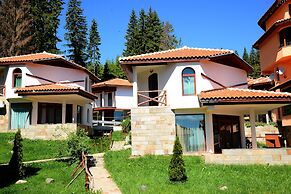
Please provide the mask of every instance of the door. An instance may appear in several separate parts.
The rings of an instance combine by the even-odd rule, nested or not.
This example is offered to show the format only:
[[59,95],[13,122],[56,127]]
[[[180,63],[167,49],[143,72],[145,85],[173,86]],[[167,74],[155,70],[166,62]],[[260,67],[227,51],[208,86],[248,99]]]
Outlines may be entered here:
[[27,128],[31,122],[31,116],[32,104],[30,103],[12,103],[11,106],[11,129],[20,129]]
[[238,116],[218,115],[213,115],[213,123],[214,137],[215,153],[221,153],[223,149],[227,149],[240,148],[241,146],[240,125],[240,121]]
[[[148,85],[149,91],[155,91],[153,92],[149,92],[149,96],[150,98],[154,98],[158,96],[158,77],[157,73],[155,73],[153,74],[148,77]],[[149,106],[158,106],[158,102],[154,101],[150,101],[149,104]],[[155,100],[157,100],[156,98]]]

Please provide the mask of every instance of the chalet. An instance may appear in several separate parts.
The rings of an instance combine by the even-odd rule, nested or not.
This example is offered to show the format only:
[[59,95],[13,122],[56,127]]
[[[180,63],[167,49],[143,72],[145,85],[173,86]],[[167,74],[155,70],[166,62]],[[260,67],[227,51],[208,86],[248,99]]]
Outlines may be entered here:
[[[253,47],[260,50],[260,61],[262,74],[269,76],[274,83],[274,86],[269,90],[287,92],[291,92],[291,23],[291,0],[276,0],[266,12],[260,19],[258,23],[260,27],[264,30],[264,34],[254,43]],[[291,106],[289,105],[282,108],[273,111],[274,120],[278,122],[282,127],[282,132],[283,138],[286,142],[287,146],[291,147]]]
[[[93,108],[93,119],[96,124],[102,126],[107,125],[112,126],[118,126],[123,119],[129,117],[129,112],[133,105],[132,84],[128,80],[116,78],[107,81],[96,83],[92,85],[92,92],[98,97],[95,101]],[[116,130],[119,127],[115,127]]]
[[0,127],[1,131],[8,131],[18,129],[22,129],[22,134],[30,138],[40,138],[44,139],[57,138],[62,138],[67,135],[70,131],[75,131],[78,125],[89,127],[92,125],[92,103],[96,97],[91,92],[91,86],[93,82],[99,81],[99,79],[83,67],[58,55],[45,52],[11,57],[0,58],[0,81],[1,95],[0,102],[1,106],[0,111],[1,115],[0,119],[1,125]]
[[257,147],[256,139],[255,118],[256,114],[262,114],[273,109],[290,103],[291,94],[287,93],[255,90],[247,90],[247,74],[253,68],[230,50],[218,49],[207,49],[183,47],[182,48],[146,54],[120,58],[120,63],[133,87],[133,106],[131,110],[132,128],[132,155],[161,154],[171,154],[176,133],[180,138],[184,153],[199,154],[223,153],[232,149],[246,148],[246,144],[244,128],[244,115],[250,114],[252,137],[252,147],[255,151]]

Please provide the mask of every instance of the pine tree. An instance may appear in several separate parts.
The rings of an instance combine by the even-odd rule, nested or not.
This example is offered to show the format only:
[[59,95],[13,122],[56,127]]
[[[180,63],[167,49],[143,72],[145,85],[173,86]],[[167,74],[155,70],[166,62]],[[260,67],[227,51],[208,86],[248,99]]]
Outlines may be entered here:
[[33,31],[35,35],[32,43],[34,48],[34,52],[41,52],[46,51],[54,53],[59,53],[59,49],[57,47],[57,43],[61,41],[57,36],[57,30],[60,23],[59,17],[63,8],[62,9],[62,5],[64,4],[63,0],[29,0],[31,7],[31,11],[33,18]]
[[129,56],[134,55],[138,53],[138,48],[139,46],[137,42],[139,33],[138,28],[138,22],[136,14],[134,10],[133,9],[130,17],[130,21],[129,22],[128,27],[125,38],[126,40],[125,46],[126,46],[123,52],[123,56]]
[[10,160],[9,165],[11,172],[15,177],[16,178],[20,179],[24,177],[24,168],[22,160],[23,159],[22,144],[22,139],[20,130],[19,128],[15,135],[13,150],[13,154]]
[[147,16],[144,10],[145,9],[141,9],[140,13],[139,14],[138,27],[138,31],[137,42],[138,48],[135,54],[142,54],[146,53],[147,36],[146,35],[147,31],[146,30],[146,20]]
[[1,50],[0,57],[18,55],[31,53],[34,49],[29,46],[33,36],[31,28],[32,21],[32,17],[30,13],[30,6],[28,0],[2,0],[0,10],[0,44]]
[[81,1],[79,0],[69,0],[68,5],[68,9],[66,15],[66,24],[65,29],[66,27],[67,31],[65,34],[65,38],[68,42],[67,46],[69,47],[68,51],[69,53],[68,57],[75,62],[83,66],[86,66],[87,54],[86,55],[87,41],[87,28],[86,19],[84,15],[83,17],[83,10],[81,7]]
[[243,55],[242,57],[244,61],[247,61],[245,62],[249,63],[249,55],[246,48],[244,48]]
[[161,40],[163,29],[162,30],[162,25],[158,16],[157,12],[152,10],[150,7],[149,12],[146,18],[146,24],[145,22],[146,30],[146,38],[145,53],[156,52],[160,50]]
[[91,64],[94,68],[94,71],[93,71],[96,76],[98,76],[100,64],[100,59],[101,55],[100,52],[99,47],[101,43],[101,41],[98,30],[97,29],[97,22],[93,19],[92,21],[90,30],[89,35],[88,51],[88,55],[90,60],[90,66]]
[[109,80],[113,78],[114,78],[114,77],[110,71],[109,64],[110,66],[110,61],[106,61],[104,67],[103,75],[103,79],[101,80],[105,81]]
[[250,53],[249,56],[249,62],[252,67],[253,67],[253,71],[249,74],[250,77],[255,78],[259,78],[261,75],[260,62],[259,55],[259,51],[253,48],[252,48]]
[[187,180],[186,170],[184,162],[182,155],[183,155],[182,147],[180,143],[179,138],[177,135],[176,138],[174,145],[173,154],[169,167],[169,180],[175,182],[182,182]]
[[172,24],[170,24],[167,20],[163,25],[163,29],[162,33],[160,46],[160,50],[167,50],[177,48],[179,45],[180,47],[180,42],[177,38],[174,33],[174,30]]

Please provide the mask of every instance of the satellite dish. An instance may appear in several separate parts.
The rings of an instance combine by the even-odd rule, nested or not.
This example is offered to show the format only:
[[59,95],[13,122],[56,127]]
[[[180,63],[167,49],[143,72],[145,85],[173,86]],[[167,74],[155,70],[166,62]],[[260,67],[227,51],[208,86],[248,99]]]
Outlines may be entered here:
[[272,73],[269,77],[269,79],[273,81],[274,79],[274,73]]
[[282,75],[286,72],[285,71],[284,67],[280,67],[278,70],[278,74],[281,75]]

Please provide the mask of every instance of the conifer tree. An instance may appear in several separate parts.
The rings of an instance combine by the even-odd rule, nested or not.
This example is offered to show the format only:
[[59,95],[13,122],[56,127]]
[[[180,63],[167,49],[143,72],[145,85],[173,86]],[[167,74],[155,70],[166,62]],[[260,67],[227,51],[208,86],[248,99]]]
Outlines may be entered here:
[[86,19],[84,15],[83,14],[83,10],[81,7],[81,1],[79,0],[69,0],[68,5],[68,9],[66,15],[66,24],[65,29],[66,27],[67,31],[65,34],[65,38],[68,42],[67,47],[68,45],[68,50],[69,54],[68,56],[70,60],[72,60],[78,64],[84,66],[85,68],[86,64],[87,56],[86,52],[87,44],[87,28]]
[[126,46],[123,52],[123,56],[129,56],[134,55],[138,53],[138,48],[139,46],[137,42],[139,33],[138,28],[138,22],[136,14],[134,10],[132,10],[132,12],[130,16],[130,20],[128,26],[128,27],[125,38],[126,40],[125,46]]
[[144,10],[145,9],[141,9],[140,14],[139,12],[138,29],[138,33],[137,42],[138,48],[136,54],[142,54],[146,53],[146,45],[147,41],[146,36],[146,20],[147,16]]
[[57,43],[61,41],[57,36],[57,30],[60,23],[59,17],[61,14],[62,9],[62,5],[64,4],[63,0],[29,0],[31,7],[31,12],[33,19],[32,28],[33,26],[34,37],[32,43],[33,49],[34,47],[34,52],[41,52],[45,51],[55,53],[59,53],[59,49],[57,47]]
[[249,63],[249,55],[246,48],[244,48],[243,55],[242,57],[244,61],[247,61],[245,62]]
[[253,67],[253,71],[250,73],[249,74],[250,77],[255,78],[259,78],[261,75],[260,62],[259,55],[259,51],[253,48],[252,48],[249,55],[249,62],[252,67]]
[[33,50],[33,48],[29,46],[33,37],[33,34],[31,28],[32,21],[32,17],[30,13],[30,6],[28,0],[2,0],[0,10],[0,49],[1,53],[0,54],[1,57],[18,55],[31,53]]
[[101,56],[99,48],[101,41],[97,27],[97,23],[95,19],[92,20],[89,36],[88,50],[88,54],[90,61],[90,65],[93,66],[94,70],[95,71],[93,71],[96,76],[98,76],[100,67],[100,58]]
[[24,168],[22,160],[23,159],[22,144],[22,139],[20,130],[19,128],[15,135],[13,150],[13,154],[10,160],[9,165],[9,166],[14,177],[20,179],[24,177]]
[[145,22],[146,30],[146,38],[145,53],[156,52],[160,50],[161,40],[163,31],[162,26],[162,25],[158,16],[157,12],[152,10],[152,8],[150,8],[148,14],[146,18],[146,24]]
[[177,135],[176,138],[174,145],[173,154],[172,158],[170,162],[169,169],[169,180],[175,182],[182,182],[187,180],[186,170],[183,158],[183,154],[182,147],[180,143],[179,138]]
[[114,77],[110,71],[109,64],[110,66],[110,62],[108,61],[106,61],[104,66],[103,77],[103,81],[106,81],[111,79],[114,78]]
[[163,29],[161,37],[160,50],[167,50],[177,48],[181,43],[177,38],[174,33],[174,30],[172,24],[170,22],[166,21],[163,25]]

